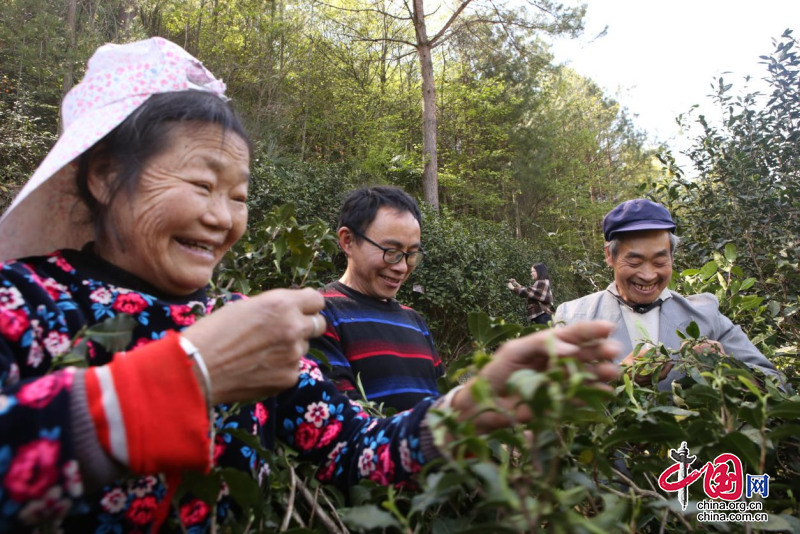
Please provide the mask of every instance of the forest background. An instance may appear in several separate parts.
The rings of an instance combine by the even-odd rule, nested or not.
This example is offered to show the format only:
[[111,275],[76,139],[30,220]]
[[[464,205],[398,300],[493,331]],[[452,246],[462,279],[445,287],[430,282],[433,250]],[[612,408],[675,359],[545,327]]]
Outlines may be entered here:
[[[335,278],[345,265],[332,234],[343,195],[359,185],[394,184],[423,199],[423,244],[428,256],[398,296],[426,317],[444,358],[455,370],[519,331],[525,303],[504,287],[509,277],[525,283],[532,263],[543,260],[551,271],[557,304],[603,288],[612,278],[602,259],[602,217],[614,204],[645,195],[668,204],[682,238],[673,285],[684,292],[711,291],[766,355],[794,381],[800,332],[796,316],[800,301],[800,63],[791,31],[776,37],[773,50],[754,50],[762,59],[770,93],[744,94],[731,80],[714,80],[713,110],[697,108],[678,118],[695,139],[688,155],[693,168],[678,169],[665,146],[652,146],[621,105],[591,81],[554,62],[543,37],[580,34],[586,7],[566,7],[549,0],[519,4],[477,0],[431,6],[384,0],[9,0],[0,12],[0,208],[4,209],[58,137],[60,100],[82,75],[88,57],[101,44],[162,35],[184,47],[223,80],[255,143],[250,194],[250,232],[223,262],[216,283],[220,289],[253,292],[291,284],[319,286]],[[485,517],[479,481],[502,494],[491,499],[491,527],[565,523],[570,531],[584,529],[583,518],[594,516],[611,525],[685,528],[688,522],[649,494],[598,488],[597,469],[614,478],[608,459],[626,440],[641,455],[645,446],[663,458],[665,441],[692,434],[692,400],[675,414],[660,404],[658,394],[628,383],[617,393],[632,405],[594,424],[599,441],[576,451],[574,442],[524,444],[506,435],[506,445],[549,452],[578,471],[594,465],[594,485],[577,499],[568,469],[548,478],[509,466],[508,454],[490,476],[465,460],[457,483],[429,480],[425,503],[391,495],[360,499],[367,509],[347,526],[440,530],[479,524]],[[720,387],[721,423],[708,436],[707,452],[726,447],[750,458],[756,468],[779,470],[788,481],[800,471],[797,448],[799,401],[789,393],[757,396],[742,379],[730,400]],[[280,491],[274,491],[259,522],[274,514],[300,526]],[[743,409],[755,402],[771,415],[755,420],[742,413],[743,428],[731,426],[728,401]],[[525,493],[548,485],[568,492],[533,501],[550,503],[532,515]],[[787,485],[774,511],[797,516],[797,483]],[[536,433],[544,438],[562,425],[587,423],[566,412]],[[623,437],[609,438],[628,408],[636,414]],[[652,433],[666,413],[674,433]],[[641,491],[643,474],[633,468],[634,488]],[[296,478],[285,476],[272,484],[284,489]],[[565,508],[582,507],[579,516],[558,515]],[[497,451],[481,450],[478,458],[497,457]]]

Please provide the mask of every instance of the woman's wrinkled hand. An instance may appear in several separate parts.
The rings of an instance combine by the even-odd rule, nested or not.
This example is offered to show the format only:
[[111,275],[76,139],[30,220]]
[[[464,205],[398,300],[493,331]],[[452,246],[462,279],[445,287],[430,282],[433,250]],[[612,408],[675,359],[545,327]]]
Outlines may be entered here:
[[299,360],[308,352],[308,340],[324,333],[326,321],[319,313],[324,307],[324,299],[320,293],[311,289],[294,290],[278,289],[263,293],[249,299],[233,302],[196,322],[181,334],[197,347],[208,368],[212,387],[211,396],[212,404],[249,401],[275,395],[295,385],[299,375]]
[[[619,343],[607,338],[617,325],[606,321],[588,321],[560,328],[541,331],[506,343],[496,351],[491,362],[482,369],[479,376],[485,379],[494,393],[499,407],[508,412],[513,412],[516,422],[525,422],[531,418],[530,410],[525,405],[519,405],[519,397],[510,393],[506,387],[507,380],[517,371],[527,369],[544,372],[552,365],[549,350],[554,350],[558,358],[574,358],[584,363],[587,370],[595,375],[592,385],[604,389],[610,389],[605,383],[617,377],[619,373],[619,366],[611,362],[620,351]],[[456,393],[451,405],[453,409],[459,412],[462,420],[473,418],[478,431],[484,433],[506,426],[511,422],[505,415],[495,412],[477,413],[479,409],[470,392],[471,382]]]

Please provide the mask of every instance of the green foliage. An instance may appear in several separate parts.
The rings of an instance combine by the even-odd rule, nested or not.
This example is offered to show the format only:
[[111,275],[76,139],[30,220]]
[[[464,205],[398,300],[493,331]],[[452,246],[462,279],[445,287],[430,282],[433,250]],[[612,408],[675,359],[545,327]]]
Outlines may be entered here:
[[299,225],[295,217],[295,207],[292,203],[274,208],[261,220],[250,225],[250,230],[227,254],[216,270],[216,286],[225,291],[233,290],[246,294],[276,288],[305,286],[320,287],[325,284],[320,278],[320,274],[328,272],[333,268],[329,258],[338,250],[336,237],[322,219],[310,224]]
[[44,158],[49,148],[55,141],[55,135],[42,128],[42,117],[36,114],[40,112],[28,94],[21,93],[10,99],[9,95],[12,91],[11,82],[4,74],[0,79],[0,125],[0,146],[4,147],[0,153],[0,210],[5,210],[17,192],[33,172],[36,167]]
[[547,264],[551,274],[556,298],[569,291],[571,280],[566,274],[567,270],[554,259],[551,252],[533,243],[513,238],[513,232],[508,226],[465,216],[458,217],[444,208],[438,217],[423,208],[423,247],[426,252],[426,260],[411,276],[401,289],[398,299],[414,308],[423,315],[431,328],[439,350],[447,361],[469,349],[467,315],[471,312],[482,311],[494,317],[502,317],[511,321],[518,321],[525,316],[525,300],[514,295],[505,287],[508,279],[530,280],[530,266],[539,261]]
[[[341,5],[352,12],[317,3],[256,0],[77,0],[74,33],[65,23],[67,2],[52,0],[11,0],[0,15],[0,98],[0,111],[11,120],[0,122],[0,139],[11,148],[0,163],[5,185],[16,185],[32,172],[58,131],[58,104],[71,83],[79,80],[89,55],[104,41],[124,42],[156,34],[173,40],[203,61],[225,83],[256,144],[254,158],[270,168],[281,159],[290,173],[298,167],[287,156],[302,163],[315,162],[320,175],[348,175],[357,183],[392,181],[417,194],[421,191],[420,75],[417,57],[402,41],[416,40],[402,4],[389,2],[373,11],[354,10],[368,2],[349,1]],[[559,205],[559,215],[585,234],[596,222],[585,208],[603,200],[596,191],[575,204],[563,201],[575,192],[575,181],[591,177],[614,196],[638,179],[644,153],[641,140],[618,105],[585,79],[557,71],[539,33],[573,34],[580,30],[585,8],[547,2],[513,12],[501,7],[509,27],[478,23],[487,17],[467,11],[435,50],[441,195],[452,211],[498,222],[507,220],[519,234],[539,238],[545,221],[553,220],[548,206]],[[274,203],[295,202],[301,222],[307,220],[300,201],[290,196]],[[381,14],[395,10],[401,18]],[[315,215],[329,221],[328,213]]]
[[360,184],[360,172],[342,164],[323,164],[316,162],[303,163],[291,158],[281,158],[271,157],[267,151],[256,154],[251,166],[251,181],[248,195],[249,217],[250,222],[259,222],[270,210],[288,203],[294,204],[298,221],[306,221],[321,219],[333,229],[337,229],[339,212],[345,195]]
[[736,248],[732,243],[728,243],[722,252],[713,252],[713,259],[699,269],[688,269],[675,276],[671,288],[683,294],[712,293],[720,303],[720,311],[743,328],[744,332],[759,350],[772,361],[787,375],[798,376],[796,357],[798,353],[797,339],[787,340],[780,330],[786,319],[782,312],[779,302],[767,299],[755,293],[758,280],[754,277],[745,277],[742,268],[735,264],[739,256]]
[[[257,474],[216,470],[208,477],[188,477],[186,488],[212,503],[223,482],[246,512],[232,531],[342,532],[375,529],[409,532],[571,532],[743,530],[741,525],[706,527],[681,512],[675,498],[655,491],[654,477],[667,466],[666,451],[684,439],[703,462],[722,452],[737,452],[751,473],[770,472],[769,530],[798,530],[798,345],[800,198],[800,59],[788,30],[765,61],[771,94],[733,96],[731,83],[719,79],[715,99],[723,118],[719,124],[698,115],[696,141],[689,153],[697,176],[686,177],[665,154],[666,180],[649,186],[653,197],[666,203],[678,221],[684,265],[701,266],[676,275],[675,287],[686,295],[707,290],[787,376],[787,391],[732,360],[689,350],[703,335],[695,325],[684,334],[691,343],[679,351],[687,376],[665,394],[623,378],[610,395],[578,385],[586,370],[575,362],[545,374],[520,372],[510,382],[537,419],[482,438],[444,413],[439,417],[452,436],[444,446],[455,460],[423,472],[420,492],[382,488],[366,481],[345,495],[316,483],[312,466],[298,464],[291,450],[264,451],[247,432],[233,432],[267,461],[272,475],[260,486]],[[184,46],[224,80],[254,139],[249,233],[225,259],[214,280],[218,289],[251,292],[295,285],[321,286],[344,269],[332,234],[343,194],[360,184],[393,182],[417,194],[420,178],[419,78],[415,61],[398,45],[346,38],[342,23],[367,35],[410,38],[396,19],[358,14],[324,22],[318,16],[319,4],[258,0],[81,0],[77,5],[75,46],[70,45],[64,2],[52,0],[10,0],[0,12],[0,202],[4,207],[56,138],[59,104],[69,74],[76,80],[92,51],[101,43],[161,34]],[[634,128],[624,110],[592,83],[565,69],[556,69],[534,32],[505,33],[476,28],[443,43],[435,53],[444,212],[438,217],[424,213],[423,244],[429,256],[404,287],[399,298],[425,315],[449,367],[449,380],[476,372],[499,342],[533,330],[513,323],[524,315],[524,301],[506,290],[505,279],[527,280],[530,264],[544,260],[552,274],[556,301],[568,300],[604,284],[608,275],[601,260],[601,215],[653,174],[643,135]],[[103,323],[80,338],[123,341],[125,324]],[[659,346],[636,369],[656,377],[670,354]],[[85,347],[78,338],[75,350],[57,365],[80,365]],[[489,410],[494,401],[483,383],[472,390]],[[691,501],[701,497],[698,483],[691,488]]]
[[617,102],[603,93],[597,85],[565,67],[546,74],[543,79],[540,100],[525,110],[525,127],[519,129],[519,156],[514,161],[514,172],[520,185],[519,198],[524,234],[538,237],[541,233],[551,236],[569,259],[602,259],[603,238],[601,224],[603,215],[620,202],[632,197],[636,185],[656,174],[651,151],[645,149],[645,135],[634,127],[624,108]]
[[[752,306],[741,324],[753,331],[758,344],[764,335],[777,354],[796,355],[800,329],[797,313],[800,308],[800,248],[796,245],[800,231],[800,100],[800,58],[797,53],[797,41],[788,29],[775,44],[774,53],[761,57],[771,93],[764,95],[754,93],[734,94],[732,83],[719,78],[713,98],[722,119],[717,123],[696,110],[679,120],[696,134],[694,144],[686,154],[691,160],[693,177],[676,167],[670,154],[663,154],[665,177],[660,183],[649,185],[652,197],[666,204],[676,219],[679,234],[686,242],[681,248],[685,264],[701,265],[716,259],[719,266],[720,250],[725,250],[725,262],[732,263],[731,250],[738,266],[735,271],[723,269],[713,292],[724,291],[731,295],[731,306],[741,306],[746,297],[740,294],[751,284],[764,296],[763,302],[745,301],[745,306]],[[739,281],[736,287],[731,275]]]
[[[739,455],[747,473],[770,473],[770,497],[761,501],[771,517],[769,527],[791,529],[797,526],[797,476],[800,460],[797,424],[800,414],[796,377],[782,392],[775,381],[730,358],[696,353],[690,348],[704,340],[700,331],[685,335],[691,342],[681,349],[678,367],[687,375],[666,392],[639,386],[626,375],[610,392],[581,386],[586,372],[575,360],[546,373],[520,371],[510,378],[508,387],[518,391],[523,403],[534,415],[534,421],[493,433],[488,440],[477,436],[471,423],[458,423],[449,412],[438,413],[437,444],[449,452],[450,460],[424,475],[421,493],[400,495],[373,487],[371,502],[383,502],[384,509],[393,510],[398,530],[445,532],[610,532],[683,532],[690,529],[712,530],[716,527],[699,523],[690,508],[683,514],[675,496],[657,491],[656,478],[673,463],[666,454],[685,440],[701,466],[724,451]],[[480,341],[469,360],[472,374],[486,357],[485,348],[520,331],[520,327],[494,322],[483,314],[470,317],[471,334]],[[658,345],[636,370],[649,366],[654,376],[673,351]],[[474,387],[471,394],[488,410],[497,410],[514,419],[496,404],[486,388]],[[705,498],[700,481],[690,488],[691,502]],[[728,524],[725,531],[745,532],[744,525]]]
[[89,367],[88,340],[99,344],[106,350],[112,353],[124,350],[129,345],[132,338],[134,327],[139,323],[130,315],[122,313],[92,326],[82,328],[74,337],[71,343],[72,347],[69,352],[53,358],[50,371],[68,366]]
[[[363,532],[381,528],[386,532],[617,532],[674,532],[715,530],[719,525],[698,523],[692,505],[704,497],[700,480],[689,488],[690,506],[684,514],[674,496],[655,489],[658,475],[673,463],[666,454],[686,440],[700,467],[723,452],[734,453],[742,460],[746,474],[770,474],[770,497],[760,500],[771,521],[751,528],[792,531],[797,529],[800,458],[800,404],[798,375],[790,376],[783,385],[733,359],[710,353],[697,354],[691,347],[706,340],[694,322],[682,336],[689,342],[676,352],[657,345],[631,371],[657,375],[673,352],[680,353],[676,366],[686,376],[663,393],[653,385],[642,388],[626,375],[608,391],[586,387],[582,382],[591,376],[579,362],[570,360],[546,373],[519,371],[510,378],[508,384],[535,418],[482,438],[470,422],[458,423],[449,411],[433,412],[431,423],[437,443],[449,460],[436,460],[421,472],[419,491],[381,487],[367,480],[344,494],[315,482],[313,465],[298,464],[289,448],[267,451],[245,430],[225,428],[224,422],[238,407],[218,413],[218,430],[246,443],[268,464],[269,477],[260,484],[258,476],[215,467],[209,475],[187,475],[176,499],[188,491],[213,505],[224,481],[231,496],[244,510],[237,523],[223,527],[261,532],[292,528],[299,532]],[[452,366],[448,378],[453,384],[461,374],[473,374],[491,358],[491,350],[501,342],[534,330],[494,319],[476,312],[467,319],[475,350]],[[722,273],[732,275],[726,291],[718,292],[723,308],[743,319],[757,313],[748,299],[733,301],[750,282],[737,279],[733,248],[715,264],[681,274],[685,289],[714,290]],[[470,391],[483,408],[514,416],[499,407],[486,385],[480,381]],[[725,532],[745,532],[745,524],[728,523]],[[740,281],[739,291],[731,290]]]

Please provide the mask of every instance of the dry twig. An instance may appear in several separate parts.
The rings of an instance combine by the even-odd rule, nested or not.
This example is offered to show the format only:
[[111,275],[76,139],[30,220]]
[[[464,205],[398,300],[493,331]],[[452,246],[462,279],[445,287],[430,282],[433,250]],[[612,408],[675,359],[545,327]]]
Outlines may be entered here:
[[[302,480],[298,480],[297,484],[301,494],[312,508],[311,519],[312,522],[315,515],[330,533],[337,534],[344,534],[348,533],[347,529],[342,524],[338,525],[334,521],[322,507],[320,507],[316,497],[309,490]],[[334,510],[329,501],[325,498],[329,506]],[[317,489],[317,495],[319,495],[319,486]]]
[[286,512],[281,525],[280,531],[283,532],[287,530],[294,511],[294,505],[296,493],[297,481],[295,472],[293,467],[290,464],[289,468],[290,478],[290,491],[288,499]]

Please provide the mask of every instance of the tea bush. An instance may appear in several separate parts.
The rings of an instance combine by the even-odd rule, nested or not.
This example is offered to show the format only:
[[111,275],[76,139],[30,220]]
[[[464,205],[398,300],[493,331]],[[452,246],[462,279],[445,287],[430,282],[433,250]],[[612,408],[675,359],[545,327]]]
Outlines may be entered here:
[[721,120],[713,121],[698,108],[678,119],[695,140],[686,154],[691,160],[691,169],[679,169],[670,154],[661,155],[666,167],[663,180],[645,187],[653,198],[666,204],[677,221],[679,234],[686,239],[681,253],[689,265],[705,265],[728,244],[736,245],[738,266],[751,277],[766,306],[757,323],[759,329],[769,326],[770,341],[784,358],[796,355],[800,331],[800,236],[800,59],[797,40],[788,29],[774,44],[773,53],[761,57],[769,90],[766,95],[751,91],[735,91],[732,81],[719,78],[713,100]]
[[[684,532],[688,530],[738,532],[758,530],[800,532],[798,493],[800,489],[800,381],[792,363],[782,365],[788,379],[782,383],[729,357],[697,353],[691,348],[705,340],[694,322],[682,334],[688,343],[677,352],[658,344],[634,370],[656,377],[673,352],[680,353],[678,366],[686,376],[663,393],[652,384],[643,388],[625,374],[609,393],[580,385],[585,372],[577,361],[543,374],[521,370],[508,381],[535,415],[534,421],[478,437],[471,423],[459,423],[447,412],[437,413],[436,439],[449,460],[436,460],[421,473],[419,490],[387,488],[365,481],[345,494],[316,482],[313,466],[296,462],[289,447],[266,452],[247,433],[231,431],[270,463],[272,476],[264,491],[240,474],[218,469],[212,476],[188,481],[187,488],[201,495],[215,496],[222,481],[235,486],[231,493],[247,511],[239,526],[225,526],[233,532],[243,531],[330,532],[570,532]],[[666,494],[657,487],[658,475],[673,463],[667,454],[686,440],[699,468],[723,453],[734,453],[742,460],[744,473],[770,475],[769,497],[757,498],[770,520],[765,523],[699,523],[696,504],[704,496],[701,482],[690,486],[688,507],[684,513],[675,494]],[[674,276],[673,287],[686,294],[701,291],[713,292],[727,315],[740,323],[762,351],[775,360],[792,349],[782,346],[768,318],[773,315],[768,302],[754,292],[754,279],[744,277],[734,248],[730,245],[699,269],[688,269]],[[534,330],[477,312],[470,314],[465,325],[470,337],[470,353],[452,361],[444,389],[453,386],[463,374],[473,374],[490,359],[492,350],[503,341]],[[497,409],[486,385],[479,383],[471,391],[487,410]],[[313,272],[306,253],[307,266],[296,271],[284,269],[286,281]]]

